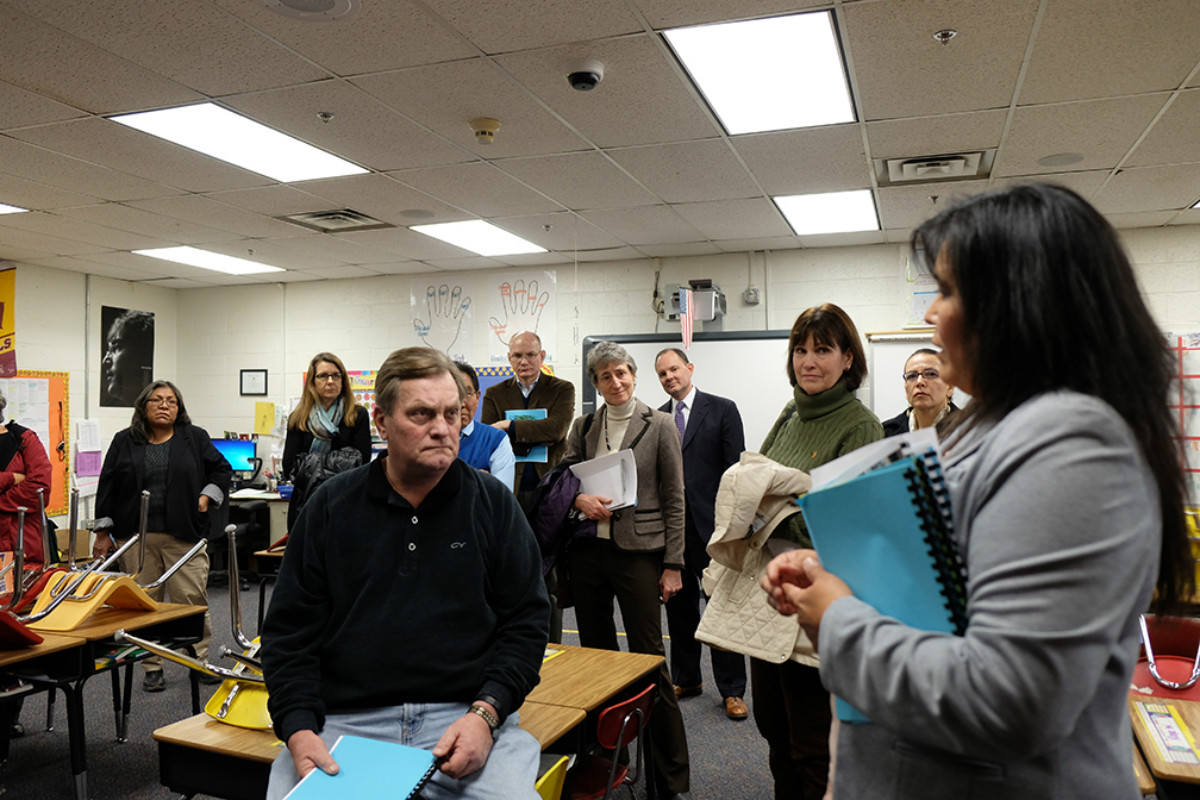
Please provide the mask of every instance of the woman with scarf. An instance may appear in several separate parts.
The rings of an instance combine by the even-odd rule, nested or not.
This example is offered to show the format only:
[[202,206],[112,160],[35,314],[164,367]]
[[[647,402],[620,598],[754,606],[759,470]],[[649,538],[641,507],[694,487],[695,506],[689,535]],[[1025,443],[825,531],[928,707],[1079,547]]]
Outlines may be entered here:
[[287,523],[290,530],[306,500],[315,486],[311,485],[310,472],[305,466],[312,463],[309,454],[325,460],[327,455],[348,448],[361,456],[355,465],[368,463],[371,453],[370,415],[365,408],[356,404],[343,363],[336,355],[322,351],[312,358],[305,378],[305,390],[300,402],[289,417],[282,466],[284,476],[296,485],[288,510]]

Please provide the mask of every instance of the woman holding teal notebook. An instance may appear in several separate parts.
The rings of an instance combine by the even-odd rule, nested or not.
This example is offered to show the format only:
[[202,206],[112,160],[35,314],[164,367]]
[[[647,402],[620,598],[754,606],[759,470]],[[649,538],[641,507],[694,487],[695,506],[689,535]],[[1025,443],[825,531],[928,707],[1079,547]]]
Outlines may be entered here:
[[1142,299],[1115,232],[1100,214],[1074,193],[1055,186],[1031,185],[990,192],[946,210],[914,232],[913,250],[933,268],[940,292],[927,314],[940,353],[941,374],[973,397],[944,439],[942,454],[958,545],[967,567],[967,624],[963,637],[909,628],[854,597],[841,579],[821,568],[813,551],[792,551],[771,561],[763,583],[776,609],[796,616],[818,646],[823,684],[872,720],[840,726],[834,787],[838,798],[1074,798],[1094,800],[1138,797],[1130,762],[1132,743],[1126,700],[1138,647],[1138,618],[1155,592],[1158,609],[1169,610],[1190,590],[1193,578],[1183,515],[1185,493],[1175,421],[1167,407],[1172,368],[1166,345]]
[[[866,377],[867,366],[858,332],[846,312],[834,304],[825,304],[802,311],[792,327],[786,371],[794,393],[764,441],[760,453],[780,464],[806,472],[884,437],[879,419],[854,396]],[[832,719],[829,696],[821,682],[815,654],[801,632],[797,631],[797,645],[790,658],[775,662],[751,657],[751,686],[756,726],[769,745],[769,759],[776,799],[818,800],[825,794],[829,767],[829,734]],[[768,549],[783,539],[783,547],[811,546],[799,514],[795,514],[772,533],[767,545]]]

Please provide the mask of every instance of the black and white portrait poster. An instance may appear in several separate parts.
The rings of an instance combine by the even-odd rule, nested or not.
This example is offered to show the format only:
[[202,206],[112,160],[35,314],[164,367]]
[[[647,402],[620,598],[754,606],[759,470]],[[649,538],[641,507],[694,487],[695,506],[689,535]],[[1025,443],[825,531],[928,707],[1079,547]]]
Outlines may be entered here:
[[104,407],[133,407],[138,394],[153,381],[154,329],[154,313],[103,306],[101,310],[101,327],[104,334],[101,357],[101,382],[100,405]]

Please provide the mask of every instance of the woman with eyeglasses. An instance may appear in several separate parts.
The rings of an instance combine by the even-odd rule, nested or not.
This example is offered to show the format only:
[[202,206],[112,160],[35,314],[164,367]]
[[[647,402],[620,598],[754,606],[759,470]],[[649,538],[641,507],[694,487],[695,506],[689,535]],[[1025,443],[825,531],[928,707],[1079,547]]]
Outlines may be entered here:
[[300,401],[289,417],[282,464],[283,476],[295,485],[288,509],[287,522],[289,531],[303,506],[324,475],[369,462],[371,454],[370,415],[365,407],[357,405],[342,360],[330,352],[320,352],[313,357],[307,370],[304,391]]
[[1139,616],[1152,602],[1160,611],[1177,608],[1195,581],[1184,516],[1186,493],[1178,418],[1170,407],[1175,363],[1145,302],[1116,232],[1098,211],[1065,187],[1033,184],[984,193],[945,210],[915,230],[912,248],[931,264],[940,292],[925,316],[934,327],[942,374],[973,397],[942,441],[942,460],[953,510],[954,534],[966,567],[967,626],[962,636],[918,630],[884,616],[854,596],[844,582],[822,568],[814,551],[791,551],[772,560],[762,585],[778,610],[795,616],[819,647],[821,677],[828,689],[871,720],[839,727],[834,796],[852,798],[1112,800],[1139,796],[1130,761],[1133,748],[1127,702],[1139,643]]
[[[205,430],[192,424],[178,388],[167,380],[152,381],[136,398],[130,427],[117,433],[109,446],[99,480],[95,511],[96,515],[93,556],[104,559],[114,547],[139,531],[142,491],[149,491],[145,560],[137,580],[144,585],[155,581],[196,543],[210,533],[209,511],[223,503],[232,478],[232,467],[216,449]],[[155,600],[163,600],[164,590],[171,602],[207,606],[208,555],[203,549],[163,585],[150,593]],[[160,658],[143,660],[143,689],[153,692],[166,689]],[[138,573],[141,547],[134,546],[121,557],[121,568],[128,573]],[[206,611],[203,638],[196,646],[196,657],[205,662],[211,635],[210,618]]]
[[922,348],[914,352],[905,363],[903,377],[909,408],[893,418],[883,421],[884,436],[888,437],[940,424],[945,420],[947,425],[959,410],[951,399],[955,388],[942,377],[937,350]]

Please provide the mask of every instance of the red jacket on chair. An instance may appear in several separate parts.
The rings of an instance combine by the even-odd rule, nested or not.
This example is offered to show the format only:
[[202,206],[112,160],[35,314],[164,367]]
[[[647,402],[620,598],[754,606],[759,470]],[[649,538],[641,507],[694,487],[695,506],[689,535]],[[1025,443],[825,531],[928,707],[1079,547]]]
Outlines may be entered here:
[[[43,563],[44,557],[37,491],[40,487],[45,490],[45,499],[49,501],[51,466],[45,450],[35,432],[9,421],[7,434],[0,434],[0,438],[13,437],[16,442],[16,452],[0,474],[0,551],[13,551],[16,545],[17,508],[23,506],[27,508],[25,519],[25,563]],[[14,474],[23,474],[26,478],[17,485]]]

